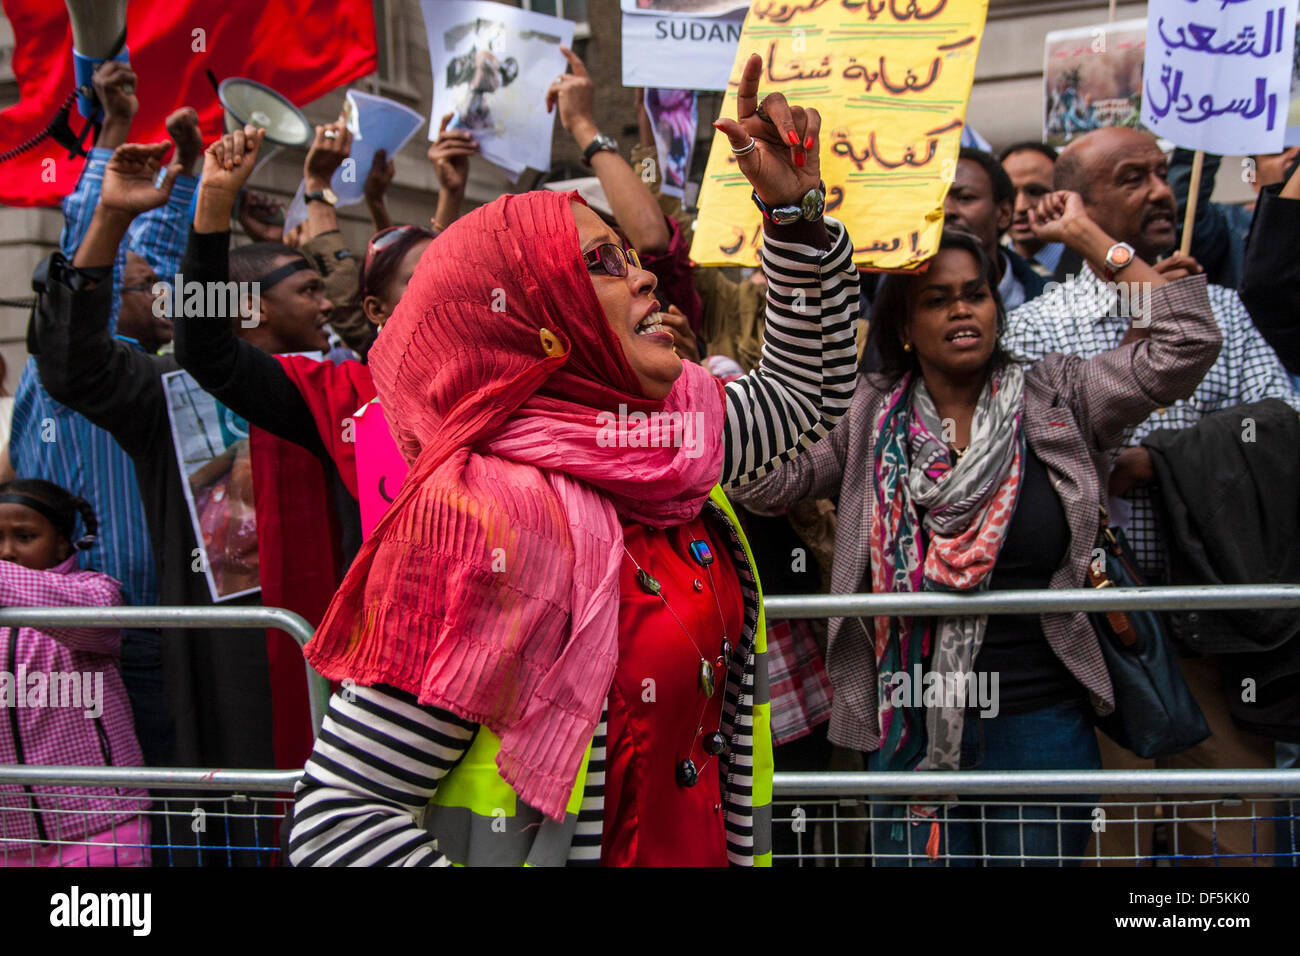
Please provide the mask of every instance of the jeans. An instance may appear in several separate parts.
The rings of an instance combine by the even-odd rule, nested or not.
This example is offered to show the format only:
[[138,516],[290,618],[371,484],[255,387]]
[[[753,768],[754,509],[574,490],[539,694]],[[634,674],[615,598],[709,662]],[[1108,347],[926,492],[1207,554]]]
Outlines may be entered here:
[[173,745],[173,728],[164,690],[161,654],[161,634],[156,630],[124,629],[122,634],[121,657],[121,673],[131,706],[136,734],[147,766],[165,767],[172,765]]
[[[1013,866],[1078,865],[1078,861],[1062,861],[1061,857],[1081,857],[1089,844],[1091,808],[1099,798],[1095,795],[1052,795],[1049,803],[1029,802],[1029,798],[1001,795],[963,796],[956,806],[936,808],[939,825],[938,859],[932,862],[925,851],[932,832],[932,820],[911,815],[892,818],[891,809],[897,798],[873,797],[873,866]],[[1082,703],[1072,702],[1021,713],[981,719],[976,711],[969,711],[963,727],[962,770],[1011,770],[1100,769],[1100,759],[1090,710]],[[879,770],[879,752],[870,755],[868,769]],[[988,805],[988,801],[1017,804],[1005,806]],[[896,837],[903,826],[907,842]]]

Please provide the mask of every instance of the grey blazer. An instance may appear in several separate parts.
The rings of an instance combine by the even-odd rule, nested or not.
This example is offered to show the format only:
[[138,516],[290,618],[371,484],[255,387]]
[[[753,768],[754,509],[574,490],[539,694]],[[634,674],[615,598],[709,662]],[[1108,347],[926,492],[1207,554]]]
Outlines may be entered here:
[[[1125,430],[1143,421],[1157,409],[1189,396],[1218,356],[1222,338],[1207,296],[1204,276],[1189,276],[1164,285],[1151,292],[1150,337],[1087,359],[1052,353],[1026,370],[1024,395],[1026,442],[1045,465],[1065,511],[1071,535],[1067,556],[1049,581],[1052,588],[1082,587],[1097,535],[1103,476],[1107,476]],[[731,499],[759,511],[778,511],[806,497],[839,497],[839,516],[832,573],[832,593],[844,594],[870,590],[868,543],[873,504],[875,422],[890,384],[877,375],[862,374],[848,414],[808,451],[756,482],[727,491]],[[838,618],[830,621],[827,668],[834,690],[829,736],[835,744],[864,751],[878,750],[877,679],[873,637],[861,618]],[[1114,710],[1114,694],[1095,633],[1085,613],[1042,615],[1042,628],[1055,654],[1085,688],[1098,715]]]

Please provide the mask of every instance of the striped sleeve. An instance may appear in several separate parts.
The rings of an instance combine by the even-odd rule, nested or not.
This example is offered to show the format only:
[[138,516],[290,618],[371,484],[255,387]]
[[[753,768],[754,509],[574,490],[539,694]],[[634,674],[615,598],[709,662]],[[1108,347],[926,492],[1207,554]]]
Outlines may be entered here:
[[852,245],[842,224],[827,216],[826,225],[832,241],[829,251],[765,236],[761,254],[768,285],[765,332],[760,368],[726,386],[723,486],[739,486],[760,478],[825,436],[850,406],[856,375],[856,325],[860,279],[852,261]]
[[303,776],[296,787],[289,850],[290,863],[295,866],[449,866],[420,821],[439,780],[457,764],[469,747],[478,727],[446,711],[417,704],[415,696],[394,689],[356,686],[333,696]]
[[607,749],[607,725],[608,707],[607,702],[593,738],[583,793],[568,861],[569,866],[599,866],[601,857],[606,757]]

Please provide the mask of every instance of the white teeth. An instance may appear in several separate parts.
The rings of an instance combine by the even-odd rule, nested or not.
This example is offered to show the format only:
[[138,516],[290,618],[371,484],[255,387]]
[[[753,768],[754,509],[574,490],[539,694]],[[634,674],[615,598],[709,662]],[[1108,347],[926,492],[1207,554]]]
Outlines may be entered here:
[[972,331],[960,331],[950,336],[950,341],[955,341],[959,339],[973,338],[977,338],[978,334]]
[[639,323],[636,329],[636,334],[651,334],[661,331],[666,331],[662,319],[662,313],[656,312],[649,315]]

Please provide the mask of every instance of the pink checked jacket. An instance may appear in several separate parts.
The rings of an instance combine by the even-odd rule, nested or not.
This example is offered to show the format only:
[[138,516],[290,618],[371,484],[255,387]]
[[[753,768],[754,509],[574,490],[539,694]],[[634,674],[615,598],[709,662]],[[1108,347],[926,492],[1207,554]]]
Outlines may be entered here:
[[[119,666],[121,631],[115,628],[60,627],[43,630],[0,628],[0,764],[99,766],[142,766],[143,760]],[[32,786],[29,793],[22,785],[0,784],[0,865],[7,855],[30,856],[31,845],[22,841],[46,842],[83,839],[133,818],[148,806],[148,791],[136,789]],[[119,583],[100,572],[78,570],[75,555],[50,570],[38,571],[0,560],[0,605],[11,607],[108,607],[122,604]],[[45,812],[32,814],[32,805]]]
[[[1154,410],[1190,396],[1219,354],[1222,338],[1208,300],[1204,276],[1190,276],[1166,284],[1151,292],[1149,337],[1085,360],[1075,355],[1050,354],[1026,370],[1023,418],[1028,445],[1046,466],[1067,517],[1072,537],[1065,560],[1051,577],[1051,588],[1082,587],[1097,535],[1102,488],[1125,430],[1144,421]],[[849,412],[828,434],[805,453],[759,481],[728,492],[733,501],[761,511],[777,511],[804,498],[838,497],[839,514],[832,572],[832,594],[857,593],[870,588],[867,545],[872,517],[875,423],[891,384],[874,375],[860,374]],[[870,752],[879,748],[875,643],[861,618],[839,618],[830,620],[827,669],[834,690],[829,737],[838,745]],[[1115,709],[1113,691],[1096,635],[1085,613],[1042,615],[1043,630],[1053,651],[1088,692],[1094,710],[1103,715]]]

